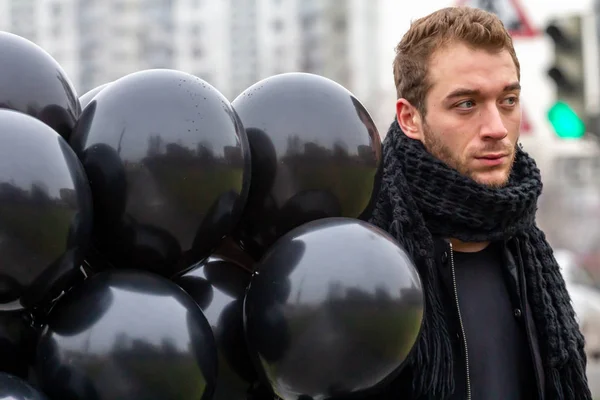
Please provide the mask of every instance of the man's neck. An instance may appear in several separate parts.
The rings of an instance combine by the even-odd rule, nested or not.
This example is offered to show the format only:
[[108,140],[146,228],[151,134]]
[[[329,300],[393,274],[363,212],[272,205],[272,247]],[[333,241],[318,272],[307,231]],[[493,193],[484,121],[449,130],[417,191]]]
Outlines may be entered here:
[[476,252],[480,251],[486,248],[490,243],[489,241],[485,242],[464,242],[457,239],[451,238],[450,241],[452,244],[453,251],[469,253]]

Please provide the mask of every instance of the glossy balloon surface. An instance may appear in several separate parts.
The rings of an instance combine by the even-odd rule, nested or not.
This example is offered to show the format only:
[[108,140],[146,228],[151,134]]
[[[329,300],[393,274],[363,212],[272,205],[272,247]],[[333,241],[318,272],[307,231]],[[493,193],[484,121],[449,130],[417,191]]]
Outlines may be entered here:
[[247,132],[252,156],[252,177],[247,206],[236,236],[243,244],[244,248],[258,258],[279,237],[303,223],[326,217],[359,217],[369,205],[378,190],[377,173],[381,160],[381,142],[376,126],[366,109],[352,93],[332,80],[316,75],[304,73],[287,73],[267,78],[249,87],[232,102]]
[[248,353],[243,330],[243,301],[246,288],[250,280],[250,272],[231,261],[220,258],[211,257],[201,265],[187,272],[174,281],[191,295],[203,311],[213,330],[220,356],[218,380],[213,400],[246,400],[249,391],[250,393],[258,380]]
[[58,132],[63,138],[68,139],[81,112],[81,108],[73,85],[63,69],[54,58],[39,46],[24,38],[8,32],[0,32],[0,90],[0,108],[11,109],[25,113],[42,121]]
[[278,240],[258,263],[245,299],[245,327],[251,355],[267,376],[274,391],[285,400],[309,398],[326,399],[366,393],[391,379],[398,373],[417,338],[421,327],[424,300],[419,276],[408,254],[386,233],[363,221],[344,218],[328,218],[304,224]]
[[92,201],[90,187],[80,162],[65,140],[45,124],[25,114],[9,110],[0,110],[0,311],[41,305],[69,287],[74,276],[78,275],[79,267],[90,240],[92,225]]
[[101,400],[124,399],[171,400],[188,399],[210,400],[213,392],[216,378],[217,359],[214,339],[209,324],[194,300],[175,284],[159,276],[143,271],[114,270],[101,272],[90,278],[63,297],[49,315],[48,324],[38,345],[35,369],[40,386],[50,397],[58,399],[90,399]]
[[108,83],[104,83],[106,84],[100,85],[90,90],[81,96],[79,99],[82,111],[88,104],[89,104],[96,95],[106,87],[110,84]]
[[[29,316],[26,312],[21,310],[17,311],[4,311],[0,312],[0,372],[10,374],[25,379],[28,375],[29,364],[33,358],[37,333],[31,326],[31,320]],[[0,390],[2,386],[0,383]]]
[[0,399],[5,400],[48,400],[45,395],[33,387],[24,380],[12,375],[0,372]]
[[113,82],[94,97],[82,114],[70,143],[82,161],[90,181],[94,199],[94,246],[113,266],[149,270],[165,276],[173,276],[207,257],[238,221],[248,192],[250,173],[249,147],[242,125],[226,98],[206,82],[183,72],[171,70],[148,70],[131,74]]
[[234,263],[247,271],[252,272],[256,263],[252,256],[247,253],[241,248],[239,243],[232,237],[230,236],[225,238],[212,254],[213,257],[220,258],[234,262]]

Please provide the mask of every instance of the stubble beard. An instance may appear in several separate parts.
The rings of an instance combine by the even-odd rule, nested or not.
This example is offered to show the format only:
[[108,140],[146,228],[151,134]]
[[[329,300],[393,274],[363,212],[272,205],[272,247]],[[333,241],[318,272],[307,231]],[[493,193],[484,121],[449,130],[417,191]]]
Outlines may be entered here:
[[469,178],[480,184],[484,185],[491,188],[499,188],[507,186],[514,163],[518,144],[516,144],[511,154],[510,166],[507,170],[505,178],[502,182],[484,182],[477,178],[477,171],[471,168],[463,162],[438,138],[426,124],[424,127],[424,138],[423,143],[426,150],[436,158],[444,163],[448,166],[458,171],[460,174]]

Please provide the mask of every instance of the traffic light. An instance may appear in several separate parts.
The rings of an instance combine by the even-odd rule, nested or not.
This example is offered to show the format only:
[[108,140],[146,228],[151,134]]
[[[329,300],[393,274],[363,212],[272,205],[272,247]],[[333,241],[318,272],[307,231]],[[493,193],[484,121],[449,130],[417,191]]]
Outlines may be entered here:
[[545,32],[552,39],[554,46],[554,58],[552,66],[548,69],[548,75],[554,82],[556,86],[556,101],[548,112],[548,118],[558,137],[565,138],[580,138],[585,135],[586,127],[585,78],[583,40],[582,35],[582,15],[568,15],[554,20],[547,25]]
[[548,118],[558,136],[567,139],[577,139],[584,136],[586,129],[585,123],[567,103],[558,100],[550,109],[548,112]]

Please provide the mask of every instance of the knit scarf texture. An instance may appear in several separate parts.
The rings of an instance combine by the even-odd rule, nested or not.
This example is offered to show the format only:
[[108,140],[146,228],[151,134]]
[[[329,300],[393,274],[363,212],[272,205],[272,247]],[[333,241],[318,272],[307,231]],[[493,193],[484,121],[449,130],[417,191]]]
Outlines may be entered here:
[[547,399],[592,399],[586,376],[586,357],[584,351],[584,340],[578,326],[564,280],[544,234],[536,225],[537,200],[542,191],[541,175],[533,159],[519,146],[516,151],[515,162],[508,182],[504,187],[494,188],[479,184],[431,155],[420,141],[406,137],[396,121],[391,126],[383,144],[383,160],[382,183],[370,222],[391,234],[410,254],[420,274],[424,290],[426,310],[420,336],[404,366],[413,370],[412,397],[399,392],[398,399],[419,397],[443,399],[453,393],[454,385],[452,348],[441,297],[442,284],[434,259],[434,237],[453,238],[469,242],[496,241],[517,239],[524,266],[529,302],[536,326],[545,375]]

